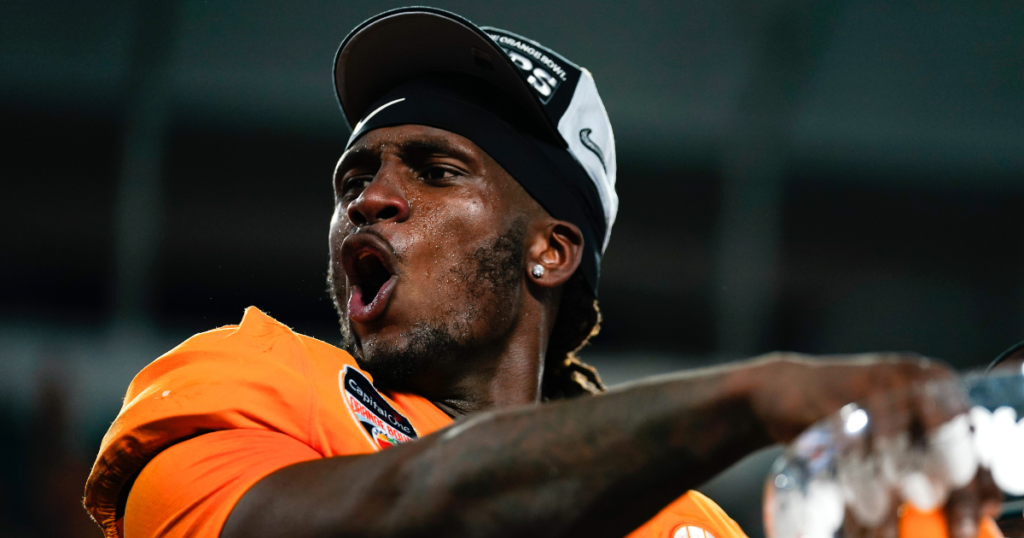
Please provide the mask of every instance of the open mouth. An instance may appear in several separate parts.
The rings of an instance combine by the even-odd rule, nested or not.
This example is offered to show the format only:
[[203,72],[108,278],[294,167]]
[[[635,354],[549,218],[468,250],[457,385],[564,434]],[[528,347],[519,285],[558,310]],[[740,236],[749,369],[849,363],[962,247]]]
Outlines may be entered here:
[[380,240],[371,240],[365,237],[346,241],[343,247],[343,266],[350,285],[350,295],[348,304],[349,318],[353,321],[364,323],[379,317],[385,309],[397,279],[390,263],[391,259],[383,245],[376,245]]
[[361,290],[363,298],[368,298],[372,302],[386,282],[390,280],[391,275],[379,257],[373,251],[365,250],[358,254],[358,258],[356,262],[356,273],[359,282],[358,285]]

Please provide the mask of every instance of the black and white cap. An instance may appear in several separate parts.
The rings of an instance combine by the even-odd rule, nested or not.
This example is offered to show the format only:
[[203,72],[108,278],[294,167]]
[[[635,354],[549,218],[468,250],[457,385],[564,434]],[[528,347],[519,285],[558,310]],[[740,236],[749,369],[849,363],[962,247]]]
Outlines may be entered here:
[[[478,27],[462,17],[437,8],[410,7],[384,12],[360,24],[343,41],[335,59],[334,82],[341,109],[353,132],[349,146],[370,128],[381,127],[384,116],[402,117],[399,108],[423,108],[423,104],[394,91],[411,80],[440,73],[452,73],[481,80],[498,89],[526,115],[534,137],[562,155],[552,157],[546,146],[539,154],[549,155],[543,160],[562,168],[557,180],[545,179],[548,183],[566,182],[556,188],[528,179],[539,174],[516,173],[514,159],[499,159],[502,145],[485,146],[475,137],[463,132],[503,165],[553,216],[574,222],[581,228],[591,247],[581,266],[596,293],[601,258],[608,242],[617,211],[615,143],[612,128],[591,73],[538,43],[498,28]],[[451,129],[450,122],[436,127]],[[424,113],[413,112],[414,117],[424,117]],[[434,124],[426,119],[418,123]]]

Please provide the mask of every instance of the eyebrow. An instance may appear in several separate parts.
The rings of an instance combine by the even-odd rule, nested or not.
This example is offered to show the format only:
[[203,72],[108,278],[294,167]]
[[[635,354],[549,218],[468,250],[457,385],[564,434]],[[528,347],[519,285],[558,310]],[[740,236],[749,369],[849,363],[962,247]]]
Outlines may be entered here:
[[445,155],[453,157],[465,161],[472,161],[473,159],[468,152],[444,139],[433,138],[429,139],[415,139],[406,141],[399,145],[399,156],[406,162],[412,162],[421,161],[430,156]]
[[[398,144],[398,154],[402,161],[409,164],[418,164],[432,156],[444,155],[459,159],[468,163],[476,161],[470,152],[446,140],[437,138],[407,140]],[[336,168],[336,173],[342,173],[353,168],[375,166],[379,163],[380,155],[380,147],[359,147],[348,151],[343,155]]]
[[379,158],[379,152],[373,148],[363,147],[358,148],[346,151],[342,156],[335,169],[335,177],[337,177],[345,171],[354,168],[361,166],[372,166]]

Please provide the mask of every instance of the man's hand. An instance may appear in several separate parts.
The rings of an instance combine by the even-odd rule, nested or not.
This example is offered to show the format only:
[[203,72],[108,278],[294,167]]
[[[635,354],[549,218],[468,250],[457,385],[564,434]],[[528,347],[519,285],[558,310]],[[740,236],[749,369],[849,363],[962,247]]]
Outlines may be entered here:
[[774,353],[757,359],[751,373],[759,378],[752,383],[750,401],[753,412],[760,420],[774,442],[787,443],[809,426],[835,412],[848,403],[857,402],[867,409],[869,416],[876,417],[873,427],[877,434],[904,431],[908,421],[917,421],[927,430],[940,425],[968,409],[966,402],[955,393],[937,393],[943,381],[953,380],[955,373],[945,365],[914,354],[868,354],[830,357],[824,360],[793,353]]
[[[827,361],[791,354],[777,353],[762,359],[770,372],[776,372],[783,384],[759,383],[752,393],[752,406],[774,440],[787,443],[808,426],[849,402],[857,402],[871,419],[871,437],[875,443],[901,435],[925,435],[968,410],[969,404],[955,381],[955,373],[945,365],[914,355],[881,354],[838,357]],[[944,508],[950,538],[977,538],[980,518],[998,515],[1002,494],[987,469],[979,468],[977,475],[968,485],[950,492]],[[861,523],[854,512],[847,510],[843,533],[850,538],[897,538],[899,525],[898,511],[901,501],[894,497],[891,510],[880,523],[870,526]]]

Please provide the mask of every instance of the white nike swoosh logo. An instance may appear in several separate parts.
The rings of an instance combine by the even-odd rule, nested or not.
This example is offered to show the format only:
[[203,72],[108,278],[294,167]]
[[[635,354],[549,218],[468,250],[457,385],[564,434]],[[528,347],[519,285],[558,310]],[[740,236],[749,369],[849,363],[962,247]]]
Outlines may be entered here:
[[364,124],[376,115],[386,108],[397,103],[404,101],[407,98],[400,98],[384,104],[382,105],[365,117],[354,127],[353,132],[358,132],[362,128]]

